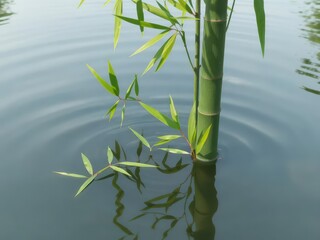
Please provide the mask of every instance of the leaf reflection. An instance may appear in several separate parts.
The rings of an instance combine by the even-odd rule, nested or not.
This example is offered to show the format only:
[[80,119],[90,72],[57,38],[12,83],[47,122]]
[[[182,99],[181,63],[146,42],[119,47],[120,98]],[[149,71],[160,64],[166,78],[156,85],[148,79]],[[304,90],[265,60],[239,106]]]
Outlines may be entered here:
[[8,23],[9,17],[14,14],[10,11],[9,4],[11,4],[14,2],[10,0],[0,0],[0,26]]
[[[204,240],[214,240],[215,234],[215,228],[212,219],[218,207],[217,192],[215,186],[215,180],[216,168],[215,164],[203,165],[195,162],[189,171],[185,168],[191,165],[184,163],[184,159],[178,158],[174,163],[174,159],[169,159],[169,154],[165,153],[162,158],[158,159],[159,155],[153,157],[147,149],[142,149],[142,143],[140,142],[137,147],[136,154],[139,160],[146,157],[148,162],[151,161],[159,167],[157,169],[163,178],[173,177],[176,182],[177,174],[184,176],[177,182],[159,195],[155,195],[143,200],[144,207],[140,210],[136,210],[136,214],[128,220],[124,216],[126,207],[125,202],[125,192],[128,187],[123,186],[118,180],[120,176],[125,176],[115,172],[97,180],[112,178],[112,186],[117,192],[115,198],[115,214],[113,218],[113,223],[125,235],[117,239],[144,239],[140,232],[135,232],[136,226],[143,224],[149,226],[149,230],[160,232],[161,239],[173,239],[173,231],[180,231],[184,228],[187,239]],[[143,191],[148,191],[148,182],[140,173],[140,168],[124,168],[133,178],[126,178],[134,182],[138,193],[144,198]],[[115,145],[112,151],[118,161],[122,161],[126,154],[122,146],[115,140]],[[131,200],[133,196],[126,196]],[[144,232],[148,230],[145,227]],[[134,210],[130,209],[131,213]]]

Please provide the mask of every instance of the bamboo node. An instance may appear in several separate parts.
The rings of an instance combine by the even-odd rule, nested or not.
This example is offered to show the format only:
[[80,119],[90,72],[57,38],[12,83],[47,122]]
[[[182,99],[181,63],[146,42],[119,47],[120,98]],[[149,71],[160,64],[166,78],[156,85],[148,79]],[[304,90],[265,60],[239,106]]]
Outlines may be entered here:
[[221,113],[221,109],[217,112],[209,113],[203,112],[202,113],[199,109],[198,107],[198,113],[202,115],[209,116],[215,116],[220,114]]
[[223,74],[221,74],[221,75],[213,77],[207,77],[202,75],[201,77],[202,79],[210,81],[215,80],[219,80],[223,78]]
[[204,21],[218,23],[223,23],[227,21],[226,19],[206,19],[204,16]]

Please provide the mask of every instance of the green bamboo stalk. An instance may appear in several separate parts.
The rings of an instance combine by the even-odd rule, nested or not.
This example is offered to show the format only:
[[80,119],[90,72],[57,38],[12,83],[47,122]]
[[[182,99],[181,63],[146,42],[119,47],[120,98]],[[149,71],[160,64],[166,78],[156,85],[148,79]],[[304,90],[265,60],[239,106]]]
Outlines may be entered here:
[[212,125],[209,136],[203,148],[197,155],[197,160],[205,162],[215,161],[218,156],[218,136],[220,112],[221,96],[222,83],[225,42],[227,11],[227,0],[204,0],[206,6],[205,10],[203,39],[202,48],[202,61],[200,73],[199,96],[198,118],[197,131],[198,138],[210,125]]
[[195,18],[198,20],[195,20],[195,52],[194,71],[194,94],[195,114],[195,126],[197,126],[198,120],[198,113],[199,91],[200,63],[200,45],[201,47],[200,38],[200,27],[201,23],[200,19],[201,13],[201,0],[196,0],[195,7]]

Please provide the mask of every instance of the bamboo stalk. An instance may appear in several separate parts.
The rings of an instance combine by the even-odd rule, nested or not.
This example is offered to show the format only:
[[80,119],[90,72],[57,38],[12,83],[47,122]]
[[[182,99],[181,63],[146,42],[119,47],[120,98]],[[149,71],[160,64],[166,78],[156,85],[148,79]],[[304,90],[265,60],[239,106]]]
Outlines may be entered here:
[[211,124],[212,126],[209,136],[203,148],[197,155],[197,160],[205,162],[215,161],[218,156],[218,136],[220,112],[222,83],[225,42],[227,11],[227,0],[204,0],[206,6],[205,11],[202,50],[202,61],[200,73],[199,95],[198,118],[197,130],[198,136],[206,130]]

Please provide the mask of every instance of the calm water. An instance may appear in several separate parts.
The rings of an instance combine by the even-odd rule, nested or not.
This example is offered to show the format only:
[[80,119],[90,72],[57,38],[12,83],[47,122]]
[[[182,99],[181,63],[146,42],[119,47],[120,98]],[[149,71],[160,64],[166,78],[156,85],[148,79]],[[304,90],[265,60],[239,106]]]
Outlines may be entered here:
[[[119,113],[111,124],[102,117],[113,101],[95,81],[85,66],[87,62],[106,77],[107,59],[111,59],[123,87],[128,86],[135,73],[141,73],[154,51],[131,58],[127,57],[154,33],[148,31],[142,39],[137,29],[124,24],[118,49],[113,52],[113,20],[109,16],[110,10],[101,7],[103,1],[89,1],[80,9],[75,8],[79,0],[42,1],[38,0],[0,0],[0,189],[0,239],[12,240],[21,239],[119,239],[131,232],[125,239],[154,239],[161,239],[169,228],[167,239],[192,239],[188,225],[192,225],[194,239],[239,240],[296,240],[320,240],[320,89],[319,78],[320,64],[319,1],[266,0],[267,23],[266,56],[261,57],[252,4],[249,0],[238,1],[227,37],[220,137],[220,160],[209,171],[216,176],[208,176],[208,169],[192,169],[189,158],[183,158],[178,173],[169,174],[170,168],[178,163],[179,157],[170,155],[165,163],[163,152],[152,152],[152,158],[166,170],[166,175],[157,170],[143,169],[140,174],[145,187],[140,194],[135,183],[122,176],[96,182],[77,198],[72,197],[82,181],[54,175],[52,171],[84,172],[79,153],[84,152],[92,160],[95,170],[100,168],[106,163],[106,147],[115,145],[116,139],[125,150],[128,161],[147,160],[149,153],[145,148],[137,157],[138,140],[128,131],[128,125],[143,133],[152,143],[158,135],[169,132],[166,128],[156,122],[137,106],[129,106],[123,127],[119,128]],[[181,45],[177,45],[169,61],[158,74],[148,74],[140,78],[141,96],[146,102],[168,113],[168,95],[172,94],[185,128],[192,97],[192,75]],[[172,193],[177,187],[181,187],[173,199],[180,199],[169,208],[166,216],[164,208],[151,208],[141,212],[148,200],[163,194]],[[194,198],[196,203],[205,202],[193,212]],[[129,220],[144,212],[146,215],[133,221]],[[165,216],[152,229],[155,220]],[[203,185],[211,187],[207,192],[202,190]],[[176,147],[184,148],[184,143],[177,143]],[[124,9],[129,15],[135,9]],[[188,194],[189,185],[194,192]],[[166,202],[167,198],[158,200]]]

